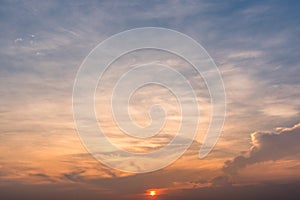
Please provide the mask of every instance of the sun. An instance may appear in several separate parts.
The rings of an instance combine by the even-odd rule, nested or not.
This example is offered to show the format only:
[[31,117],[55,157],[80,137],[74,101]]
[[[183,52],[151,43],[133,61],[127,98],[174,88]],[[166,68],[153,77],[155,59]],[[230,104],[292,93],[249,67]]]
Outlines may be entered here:
[[155,196],[156,195],[156,191],[154,190],[152,190],[148,193],[152,196]]

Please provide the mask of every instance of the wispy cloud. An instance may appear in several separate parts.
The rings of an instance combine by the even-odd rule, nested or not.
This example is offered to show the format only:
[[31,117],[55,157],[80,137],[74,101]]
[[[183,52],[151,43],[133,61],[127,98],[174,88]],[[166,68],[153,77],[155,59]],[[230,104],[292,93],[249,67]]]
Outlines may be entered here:
[[[231,181],[222,171],[222,164],[227,160],[223,170],[228,174],[234,174],[241,170],[275,160],[280,162],[286,159],[293,159],[293,171],[283,172],[284,166],[280,165],[278,171],[285,177],[291,177],[300,167],[296,155],[299,151],[298,145],[299,125],[270,132],[254,132],[251,139],[251,147],[249,151],[249,133],[259,130],[268,130],[280,126],[287,127],[299,122],[300,96],[299,67],[300,63],[299,26],[299,3],[264,1],[237,1],[233,3],[204,1],[146,1],[119,1],[84,2],[76,1],[51,1],[47,2],[33,1],[2,1],[0,8],[0,37],[0,119],[0,166],[1,186],[5,192],[13,194],[18,190],[30,196],[40,189],[46,194],[62,194],[70,188],[79,190],[77,194],[69,194],[68,198],[85,198],[91,190],[98,195],[89,197],[96,199],[101,195],[114,193],[128,195],[144,193],[150,188],[162,188],[165,192],[172,187],[184,191],[192,187],[231,187]],[[121,172],[108,168],[92,158],[82,146],[74,128],[71,103],[72,89],[77,70],[85,57],[97,44],[113,34],[129,29],[144,26],[159,26],[173,29],[185,33],[201,43],[208,51],[220,69],[223,77],[227,94],[228,113],[224,131],[214,151],[204,160],[198,160],[197,154],[200,147],[200,142],[208,126],[209,111],[209,97],[202,79],[193,79],[193,84],[198,88],[199,100],[203,109],[198,139],[178,161],[164,170],[144,175],[135,175]],[[175,127],[171,125],[165,135],[143,142],[121,136],[112,124],[107,122],[105,127],[112,136],[115,142],[120,142],[125,149],[136,151],[152,151],[167,144],[173,136]],[[151,103],[152,98],[142,99],[150,93],[142,92],[135,96],[133,104],[137,106],[132,109],[133,117],[142,124],[147,124],[147,116],[140,117],[141,111],[147,111],[144,106],[137,103]],[[183,63],[168,59],[163,63],[176,66],[178,70],[188,76],[192,76],[192,72],[187,70]],[[172,110],[174,103],[157,88],[150,88],[156,91],[159,97],[155,99],[161,103],[168,98],[164,105]],[[120,67],[112,76],[108,76],[106,86],[122,72]],[[9,184],[16,186],[15,182],[28,185],[13,189]],[[176,113],[169,118],[173,123],[178,119]],[[235,157],[241,150],[245,153]]]

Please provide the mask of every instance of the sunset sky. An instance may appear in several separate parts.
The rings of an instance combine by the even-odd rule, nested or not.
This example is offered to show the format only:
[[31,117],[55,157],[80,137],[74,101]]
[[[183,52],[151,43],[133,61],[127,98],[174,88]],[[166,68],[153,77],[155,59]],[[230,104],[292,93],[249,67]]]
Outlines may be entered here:
[[[272,0],[188,1],[149,1],[145,0],[137,1],[30,1],[0,1],[0,95],[0,199],[6,200],[25,199],[101,200],[118,199],[159,199],[163,200],[200,199],[276,199],[299,199],[300,175],[300,41],[300,2]],[[101,42],[113,35],[130,29],[143,27],[160,27],[175,30],[187,35],[202,45],[214,61],[223,79],[226,96],[226,119],[220,138],[212,151],[206,157],[199,159],[198,154],[208,129],[211,115],[210,97],[203,79],[195,76],[188,63],[169,53],[155,50],[141,50],[124,56],[112,64],[111,71],[107,70],[95,94],[95,111],[102,128],[114,143],[126,150],[139,153],[155,151],[168,143],[179,128],[180,110],[175,96],[165,89],[157,85],[150,86],[137,91],[130,100],[129,112],[134,123],[143,126],[151,123],[147,110],[153,104],[160,104],[169,112],[162,133],[156,137],[142,140],[125,135],[116,126],[109,103],[111,92],[119,77],[131,66],[140,65],[154,62],[171,66],[187,77],[197,89],[196,93],[201,115],[196,135],[190,148],[175,162],[159,170],[147,173],[131,173],[110,168],[97,160],[88,152],[79,136],[73,119],[72,100],[73,85],[78,71],[86,56]],[[150,161],[152,165],[164,159],[165,154]],[[133,162],[132,169],[142,171],[142,167]],[[169,80],[174,80],[171,75],[160,71]],[[118,160],[118,165],[125,165],[122,160]]]

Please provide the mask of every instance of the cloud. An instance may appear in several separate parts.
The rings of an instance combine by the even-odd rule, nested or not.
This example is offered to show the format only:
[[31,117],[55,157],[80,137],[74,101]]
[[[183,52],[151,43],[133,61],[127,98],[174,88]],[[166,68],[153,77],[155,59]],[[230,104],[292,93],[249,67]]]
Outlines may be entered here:
[[14,41],[15,43],[22,42],[24,40],[21,38],[16,38]]
[[[89,191],[77,184],[84,182],[93,186],[98,186],[122,193],[137,193],[153,187],[173,187],[172,182],[185,182],[200,178],[199,186],[211,182],[216,186],[226,185],[228,178],[222,177],[211,178],[220,167],[225,159],[235,153],[233,141],[243,147],[244,135],[253,132],[252,128],[267,129],[275,124],[291,124],[291,121],[286,122],[299,108],[299,49],[298,6],[286,3],[258,2],[254,1],[235,4],[203,2],[166,1],[166,3],[142,1],[129,3],[107,1],[90,3],[53,1],[49,2],[26,1],[14,2],[2,2],[0,23],[2,28],[0,40],[1,84],[1,135],[1,164],[1,185],[9,182],[26,183],[27,187],[10,186],[1,190],[0,199],[6,199],[5,192],[17,195],[15,199],[25,198],[23,193],[29,193],[30,199],[35,196],[37,191],[53,199],[52,195],[65,199],[105,199],[102,191],[90,198]],[[204,45],[221,69],[229,71],[223,73],[230,104],[228,127],[232,124],[232,129],[223,131],[230,133],[230,137],[225,136],[208,158],[198,161],[197,153],[200,145],[191,147],[193,151],[188,151],[183,158],[165,170],[143,175],[131,176],[101,165],[83,150],[74,130],[71,109],[72,88],[76,72],[83,59],[95,45],[111,35],[127,29],[143,26],[160,26],[177,30],[189,35]],[[253,145],[257,150],[250,150],[248,154],[227,163],[230,169],[239,162],[244,162],[248,165],[255,162],[250,160],[255,158],[257,163],[259,153],[268,152],[266,148],[267,142],[261,138],[276,137],[263,134],[255,137],[264,148]],[[48,186],[30,186],[37,182],[42,183],[49,182],[59,189],[55,190]],[[165,145],[165,138],[158,138],[155,144]],[[143,143],[132,142],[129,146],[148,146]],[[68,184],[68,190],[63,190],[60,184]],[[275,133],[282,135],[283,129]],[[156,150],[152,146],[146,150]],[[69,185],[76,187],[70,190]],[[185,196],[181,199],[189,199]]]
[[80,176],[81,174],[85,172],[85,170],[80,170],[82,171],[75,171],[68,173],[63,174],[63,177],[70,181],[75,182],[80,181],[82,180]]
[[212,184],[212,186],[220,187],[221,186],[225,187],[226,186],[231,186],[231,183],[228,176],[218,176],[216,177],[211,180]]
[[275,132],[256,132],[251,134],[252,146],[248,152],[244,155],[240,155],[236,157],[232,160],[226,161],[222,171],[231,175],[236,175],[239,170],[246,167],[246,166],[267,161],[273,161],[282,159],[297,155],[300,151],[299,140],[300,142],[300,123],[290,128],[277,128]]
[[187,199],[191,200],[206,199],[212,200],[213,199],[226,199],[237,200],[241,199],[245,200],[260,199],[278,199],[283,198],[287,200],[296,200],[299,196],[299,182],[292,182],[288,183],[273,184],[265,185],[266,184],[258,185],[237,186],[227,187],[212,187],[200,188],[186,189],[179,192],[181,193],[175,193],[172,191],[166,191],[162,196],[161,194],[160,199],[167,200],[183,200]]

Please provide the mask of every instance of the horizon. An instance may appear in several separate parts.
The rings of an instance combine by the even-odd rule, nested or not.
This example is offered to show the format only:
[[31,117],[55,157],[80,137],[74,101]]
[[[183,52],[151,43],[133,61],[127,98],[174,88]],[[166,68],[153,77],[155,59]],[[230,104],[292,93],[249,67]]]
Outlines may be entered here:
[[[0,56],[1,88],[0,113],[1,117],[0,136],[0,199],[10,200],[25,199],[76,199],[80,200],[139,199],[173,200],[190,199],[297,199],[300,195],[297,189],[300,184],[300,78],[300,12],[300,3],[293,1],[198,1],[170,1],[59,1],[43,2],[34,1],[1,1],[0,6]],[[134,47],[153,40],[156,46],[169,47],[171,51],[147,47],[124,53],[128,45]],[[116,54],[121,55],[104,67],[105,59]],[[102,134],[98,136],[93,125],[99,129]],[[94,83],[98,84],[93,89],[87,88]],[[200,62],[200,67],[190,61]],[[84,105],[92,101],[95,105]],[[174,49],[183,54],[175,54]]]

